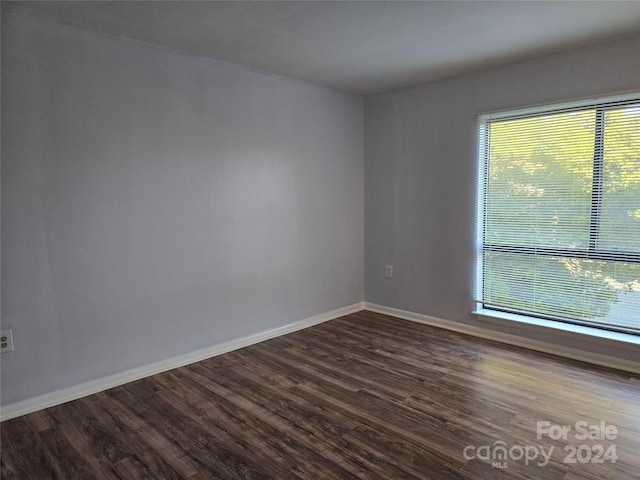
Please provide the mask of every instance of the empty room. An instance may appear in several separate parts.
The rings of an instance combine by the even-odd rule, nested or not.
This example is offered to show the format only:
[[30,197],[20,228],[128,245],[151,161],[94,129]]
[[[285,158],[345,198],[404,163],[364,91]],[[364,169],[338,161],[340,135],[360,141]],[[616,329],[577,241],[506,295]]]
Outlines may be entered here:
[[1,1],[1,232],[0,477],[4,479],[250,479],[617,480],[640,479],[640,1],[484,1]]

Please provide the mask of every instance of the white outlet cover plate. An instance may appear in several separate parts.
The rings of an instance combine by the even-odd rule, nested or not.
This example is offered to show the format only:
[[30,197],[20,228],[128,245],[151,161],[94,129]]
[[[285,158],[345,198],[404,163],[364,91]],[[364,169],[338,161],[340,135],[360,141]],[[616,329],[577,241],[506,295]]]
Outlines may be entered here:
[[0,330],[0,351],[1,353],[13,351],[14,350],[12,334],[12,329]]

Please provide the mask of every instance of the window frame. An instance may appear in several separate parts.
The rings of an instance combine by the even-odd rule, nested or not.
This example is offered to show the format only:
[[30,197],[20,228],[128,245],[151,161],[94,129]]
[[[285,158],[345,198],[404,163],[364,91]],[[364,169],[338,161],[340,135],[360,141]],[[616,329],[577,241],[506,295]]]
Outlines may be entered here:
[[[604,178],[604,121],[606,111],[640,103],[640,91],[626,94],[536,106],[526,108],[478,114],[478,149],[477,153],[478,171],[476,225],[476,254],[475,289],[476,313],[484,315],[490,312],[496,312],[498,317],[505,315],[512,317],[522,316],[526,319],[535,319],[604,330],[611,332],[640,336],[640,330],[593,321],[554,316],[507,306],[485,303],[484,276],[484,252],[511,253],[535,256],[622,262],[636,264],[640,264],[640,248],[636,251],[627,251],[600,249],[598,245],[598,236],[600,232]],[[592,185],[588,245],[586,249],[528,246],[489,243],[485,242],[486,235],[488,175],[489,163],[489,130],[491,123],[497,120],[513,120],[536,117],[552,114],[575,112],[584,110],[595,110],[596,114]]]

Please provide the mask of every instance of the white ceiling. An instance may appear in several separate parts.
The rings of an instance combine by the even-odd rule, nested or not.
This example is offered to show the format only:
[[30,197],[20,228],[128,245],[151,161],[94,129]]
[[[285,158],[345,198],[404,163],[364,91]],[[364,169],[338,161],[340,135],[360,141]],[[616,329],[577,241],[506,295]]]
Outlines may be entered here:
[[527,57],[560,51],[634,33],[640,33],[640,1],[478,1],[256,1],[138,1],[2,2],[4,9],[18,10],[55,19],[61,22],[138,39],[173,49],[244,65],[263,71],[297,78],[350,92],[365,94],[408,85],[496,65]]

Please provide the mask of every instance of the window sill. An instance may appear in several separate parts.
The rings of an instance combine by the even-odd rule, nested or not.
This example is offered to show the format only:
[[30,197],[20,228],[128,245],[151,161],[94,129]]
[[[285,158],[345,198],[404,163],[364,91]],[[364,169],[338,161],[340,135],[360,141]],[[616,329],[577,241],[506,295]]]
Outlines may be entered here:
[[616,347],[628,349],[637,350],[640,345],[640,336],[610,331],[589,327],[558,322],[521,315],[484,309],[479,309],[473,312],[479,320],[489,322],[496,324],[512,326],[516,323],[520,326],[532,330],[536,330],[599,344],[615,344]]

